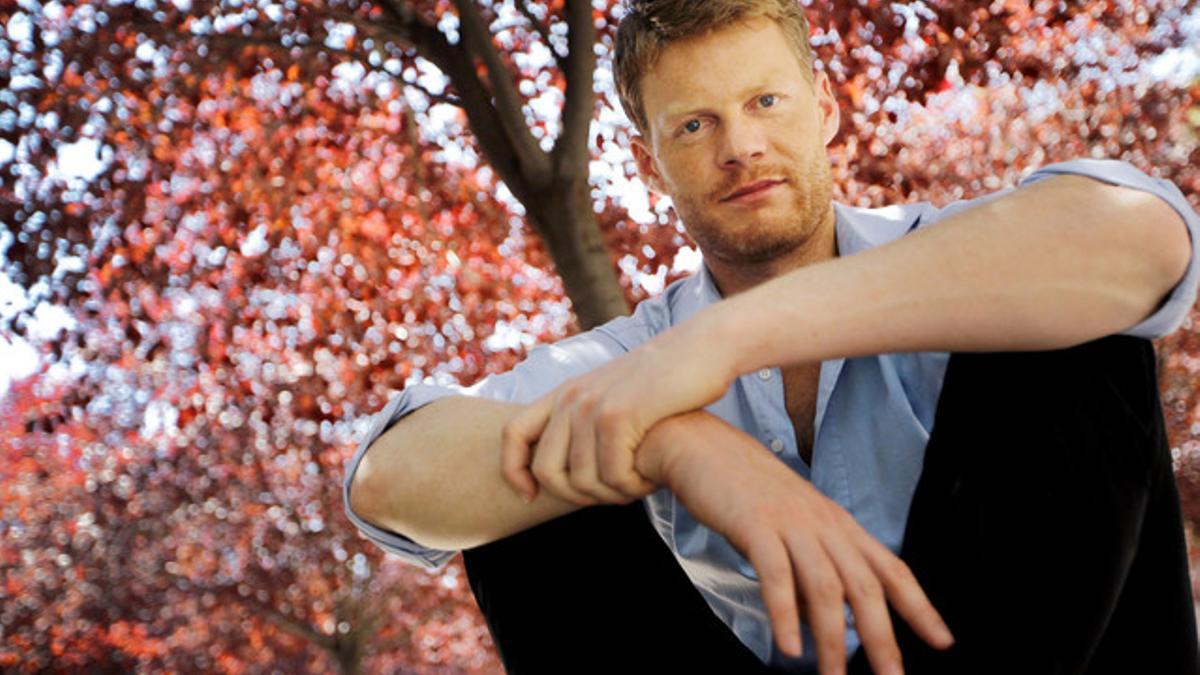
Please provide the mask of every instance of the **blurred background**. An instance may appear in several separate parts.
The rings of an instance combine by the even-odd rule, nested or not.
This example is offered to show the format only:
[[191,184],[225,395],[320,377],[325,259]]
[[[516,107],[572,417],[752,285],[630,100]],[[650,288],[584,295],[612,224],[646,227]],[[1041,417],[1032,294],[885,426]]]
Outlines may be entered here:
[[[697,268],[700,258],[665,200],[649,195],[634,176],[627,123],[612,88],[611,47],[623,5],[608,1],[206,0],[0,0],[0,569],[0,671],[439,673],[499,672],[500,666],[457,559],[433,574],[390,558],[358,536],[341,511],[342,469],[376,411],[409,382],[470,383],[517,363],[531,347],[604,322]],[[807,5],[818,59],[836,86],[843,126],[831,149],[836,201],[863,206],[927,200],[939,205],[1005,188],[1042,164],[1080,157],[1117,158],[1173,182],[1200,208],[1200,2],[1021,2],[811,2]],[[1157,342],[1165,414],[1191,541],[1200,525],[1200,319],[1195,312],[1181,330]]]

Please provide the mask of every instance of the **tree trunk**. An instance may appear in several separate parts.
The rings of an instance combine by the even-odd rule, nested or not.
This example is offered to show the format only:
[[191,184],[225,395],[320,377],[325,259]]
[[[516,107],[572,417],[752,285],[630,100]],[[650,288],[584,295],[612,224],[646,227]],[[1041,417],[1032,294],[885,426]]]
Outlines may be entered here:
[[593,208],[587,175],[584,171],[582,177],[556,183],[556,187],[543,192],[526,204],[533,225],[546,242],[582,330],[588,330],[619,316],[629,314],[629,308],[612,261],[604,244]]
[[339,645],[339,647],[333,654],[338,664],[340,675],[359,675],[361,669],[362,651],[359,645],[353,645],[347,646]]

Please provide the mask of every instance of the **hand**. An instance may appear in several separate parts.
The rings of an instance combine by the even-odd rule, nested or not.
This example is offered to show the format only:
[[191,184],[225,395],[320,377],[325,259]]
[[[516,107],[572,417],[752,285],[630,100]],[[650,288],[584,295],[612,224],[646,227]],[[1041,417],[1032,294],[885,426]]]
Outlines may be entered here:
[[662,455],[662,479],[694,518],[723,536],[752,564],[759,578],[764,602],[777,644],[783,652],[798,657],[801,652],[800,615],[805,615],[815,637],[821,674],[846,672],[844,604],[848,600],[873,671],[882,675],[902,672],[902,663],[885,600],[889,600],[898,612],[929,645],[941,649],[953,645],[953,637],[904,562],[863,529],[850,514],[820,492],[750,436],[717,417],[701,411],[672,418],[659,426],[671,425],[669,437],[655,441],[669,443],[672,450]]
[[729,343],[713,333],[711,316],[701,314],[597,369],[565,383],[513,416],[503,429],[501,465],[504,478],[530,502],[541,485],[558,497],[577,504],[628,503],[654,490],[655,486],[635,470],[635,452],[650,427],[672,415],[698,409],[720,398],[734,381],[733,354]]

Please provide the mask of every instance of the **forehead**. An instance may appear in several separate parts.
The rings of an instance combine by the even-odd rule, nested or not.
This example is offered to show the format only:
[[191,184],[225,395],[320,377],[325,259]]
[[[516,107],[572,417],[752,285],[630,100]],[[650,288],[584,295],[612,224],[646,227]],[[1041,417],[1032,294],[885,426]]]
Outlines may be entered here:
[[676,115],[697,109],[714,107],[728,100],[735,100],[754,87],[798,81],[803,78],[798,57],[783,31],[773,19],[753,18],[701,35],[671,43],[664,48],[658,59],[642,78],[641,91],[645,112],[651,125],[655,126]]

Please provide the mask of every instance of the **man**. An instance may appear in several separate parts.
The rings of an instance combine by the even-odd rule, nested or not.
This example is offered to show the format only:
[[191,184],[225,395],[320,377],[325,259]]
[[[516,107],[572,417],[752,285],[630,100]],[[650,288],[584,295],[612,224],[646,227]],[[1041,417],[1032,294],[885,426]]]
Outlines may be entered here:
[[[1176,188],[1119,162],[1078,161],[1042,168],[1013,190],[939,209],[925,202],[866,211],[833,203],[825,147],[837,133],[839,113],[824,72],[814,72],[803,11],[791,0],[666,0],[635,3],[619,29],[616,71],[623,105],[640,134],[632,149],[648,186],[670,197],[704,256],[704,267],[626,317],[534,352],[518,368],[465,389],[410,386],[385,407],[347,469],[347,510],[363,532],[386,548],[434,567],[453,555],[517,540],[527,561],[491,559],[468,573],[517,575],[527,566],[544,573],[557,540],[513,537],[588,505],[638,502],[713,615],[761,662],[777,670],[839,672],[854,670],[934,672],[1068,672],[1129,667],[1140,648],[1161,659],[1154,672],[1195,672],[1196,643],[1180,529],[1146,339],[1178,327],[1196,297],[1200,221]],[[502,585],[490,579],[474,587],[507,666],[514,671],[600,672],[608,634],[631,640],[618,613],[589,622],[606,598],[594,596],[561,622],[585,625],[578,661],[554,664],[515,654],[523,641],[553,649],[514,619]],[[690,608],[688,616],[667,614],[660,639],[679,624],[699,640],[658,649],[674,665],[692,651],[720,660],[732,650]],[[574,596],[612,575],[580,558],[563,563],[584,571],[569,591]],[[554,599],[532,586],[521,591],[534,605],[519,620],[533,622]],[[670,571],[638,568],[631,578],[673,584]],[[642,654],[624,671],[648,670]],[[651,551],[626,549],[635,565]]]

